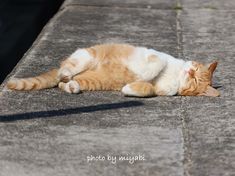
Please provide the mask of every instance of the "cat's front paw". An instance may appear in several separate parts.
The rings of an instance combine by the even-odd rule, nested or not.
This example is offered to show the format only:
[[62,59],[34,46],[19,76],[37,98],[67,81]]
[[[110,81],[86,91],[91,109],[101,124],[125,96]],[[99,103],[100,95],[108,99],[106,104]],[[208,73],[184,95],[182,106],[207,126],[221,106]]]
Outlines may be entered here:
[[69,82],[72,78],[73,74],[68,68],[62,68],[59,70],[58,77],[60,81],[65,83]]
[[80,92],[80,86],[76,81],[72,80],[70,80],[70,81],[66,83],[62,82],[60,82],[58,86],[59,86],[60,89],[64,90],[64,91],[69,93],[73,93],[75,94]]

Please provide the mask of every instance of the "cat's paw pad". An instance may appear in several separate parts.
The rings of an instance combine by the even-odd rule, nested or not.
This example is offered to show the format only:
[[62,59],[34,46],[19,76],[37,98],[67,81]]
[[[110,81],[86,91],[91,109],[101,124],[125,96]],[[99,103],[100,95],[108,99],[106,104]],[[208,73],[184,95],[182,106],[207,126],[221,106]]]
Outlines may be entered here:
[[72,78],[73,74],[70,70],[66,68],[63,68],[59,70],[59,72],[58,77],[61,82],[65,82],[65,83],[69,82]]
[[75,81],[74,80],[70,80],[70,81],[66,83],[62,82],[59,83],[59,88],[60,88],[66,92],[70,93],[74,93],[75,94],[80,92],[80,88],[79,84]]

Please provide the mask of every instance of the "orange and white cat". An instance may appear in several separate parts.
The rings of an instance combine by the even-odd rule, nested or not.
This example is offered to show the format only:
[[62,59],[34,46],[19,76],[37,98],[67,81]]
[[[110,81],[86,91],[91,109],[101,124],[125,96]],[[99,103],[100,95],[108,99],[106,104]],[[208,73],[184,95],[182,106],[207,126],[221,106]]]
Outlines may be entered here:
[[198,96],[202,95],[209,96],[219,96],[219,92],[211,86],[213,73],[218,63],[216,62],[206,65],[193,61],[185,61],[155,50],[142,47],[136,47],[125,44],[104,44],[90,47],[91,48],[78,49],[68,58],[61,63],[61,67],[35,77],[18,79],[14,78],[7,83],[7,88],[15,90],[36,90],[50,88],[57,86],[61,89],[69,93],[78,93],[84,90],[120,90],[123,94],[128,96],[145,97],[161,95],[181,95]]

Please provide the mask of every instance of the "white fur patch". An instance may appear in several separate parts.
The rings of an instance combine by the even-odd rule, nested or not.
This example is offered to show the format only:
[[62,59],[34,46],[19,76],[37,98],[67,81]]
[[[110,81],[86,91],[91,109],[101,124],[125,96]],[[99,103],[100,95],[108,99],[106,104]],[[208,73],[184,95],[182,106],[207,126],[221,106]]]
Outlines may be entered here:
[[138,94],[134,91],[131,89],[129,84],[128,84],[124,86],[121,91],[122,91],[123,94],[129,96],[138,96]]
[[64,90],[65,91],[69,93],[79,93],[80,91],[80,86],[76,81],[72,80],[71,80],[67,83],[65,83]]
[[185,63],[182,69],[182,71],[180,77],[180,86],[183,87],[186,83],[189,76],[189,70],[193,68],[193,66],[192,61],[189,61],[185,62]]
[[[149,81],[156,77],[160,72],[166,65],[168,61],[157,56],[154,50],[149,49],[145,48],[137,47],[134,52],[130,57],[130,58],[124,61],[125,65],[133,72],[142,80],[147,81]],[[149,62],[148,57],[152,55],[155,55],[156,57],[156,61],[153,61]]]
[[183,85],[186,78],[184,73],[183,75],[181,74],[185,72],[184,71],[185,67],[189,68],[188,67],[188,63],[190,65],[191,62],[186,62],[180,59],[175,58],[172,56],[168,55],[168,54],[156,51],[156,53],[158,56],[167,60],[167,66],[155,80],[155,84],[157,85],[158,89],[158,91],[162,91],[166,93],[166,95],[176,95],[183,82]]
[[80,58],[86,59],[84,58],[88,59],[92,59],[91,55],[89,53],[86,49],[78,49],[68,58],[75,59],[82,59]]
[[86,49],[79,49],[75,51],[68,59],[72,61],[72,62],[76,64],[76,66],[72,69],[73,75],[77,74],[85,70],[88,66],[93,60],[94,59],[89,53]]
[[188,72],[192,67],[193,69],[193,66],[192,61],[187,61],[189,62],[185,62],[184,67],[185,73],[189,73]]

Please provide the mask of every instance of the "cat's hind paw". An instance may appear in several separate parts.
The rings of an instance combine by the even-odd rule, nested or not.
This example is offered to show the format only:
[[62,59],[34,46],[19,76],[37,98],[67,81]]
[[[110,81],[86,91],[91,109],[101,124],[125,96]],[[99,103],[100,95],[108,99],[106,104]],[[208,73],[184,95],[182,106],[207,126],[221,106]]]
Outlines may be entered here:
[[121,91],[122,91],[122,93],[126,96],[143,97],[148,97],[155,96],[155,93],[154,88],[152,84],[147,82],[140,81],[138,82],[133,82],[124,86]]
[[75,94],[80,92],[80,85],[78,84],[79,83],[73,80],[68,81],[70,82],[64,83],[65,82],[60,82],[58,86],[60,86],[58,87],[66,92]]
[[130,84],[128,84],[124,86],[121,91],[125,96],[138,96],[137,92],[136,92],[131,88]]

